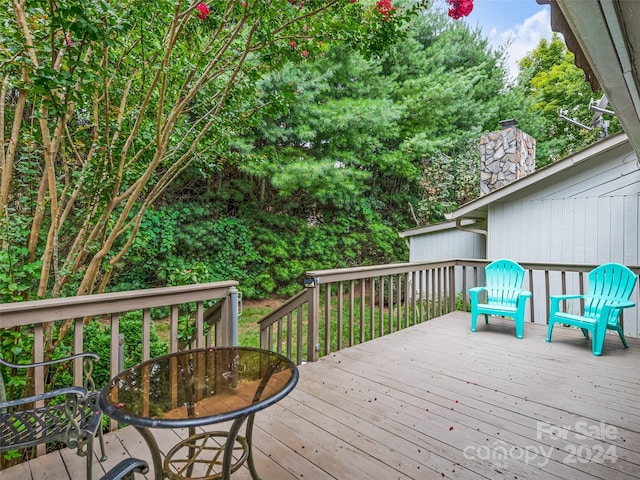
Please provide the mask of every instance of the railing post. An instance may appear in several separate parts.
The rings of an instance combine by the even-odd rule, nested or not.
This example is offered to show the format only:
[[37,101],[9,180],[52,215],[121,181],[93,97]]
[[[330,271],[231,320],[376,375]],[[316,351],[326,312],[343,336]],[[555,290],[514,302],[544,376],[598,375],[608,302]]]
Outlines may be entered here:
[[215,340],[213,346],[217,347],[224,346],[230,346],[230,311],[231,309],[229,304],[230,300],[230,296],[227,290],[227,296],[222,300],[222,304],[220,312],[220,319],[216,325],[215,332]]
[[[114,378],[120,372],[118,362],[120,346],[119,321],[120,315],[114,312],[111,316],[110,326],[111,330],[110,347],[110,378]],[[112,419],[109,419],[109,426],[110,430],[116,430],[118,427],[118,422]]]
[[[44,362],[44,332],[43,323],[38,323],[34,327],[33,363]],[[39,395],[44,393],[44,367],[36,367],[34,373],[34,395]],[[41,456],[46,454],[46,444],[40,444],[36,446],[37,456]],[[36,408],[44,406],[44,400],[40,400],[36,402]]]
[[230,324],[231,328],[230,337],[230,346],[238,346],[238,311],[239,313],[238,304],[238,297],[239,293],[237,287],[230,287],[228,290],[230,305]]
[[449,269],[449,283],[450,295],[449,293],[450,299],[449,312],[452,312],[456,310],[456,288],[455,275],[456,277],[455,265],[452,265]]
[[125,335],[121,333],[118,336],[118,342],[119,346],[118,353],[118,369],[121,373],[124,369],[125,345]]
[[314,278],[305,278],[304,283],[305,288],[309,289],[308,314],[308,328],[307,361],[314,362],[318,360],[319,352],[319,324],[318,326],[320,315],[320,277]]

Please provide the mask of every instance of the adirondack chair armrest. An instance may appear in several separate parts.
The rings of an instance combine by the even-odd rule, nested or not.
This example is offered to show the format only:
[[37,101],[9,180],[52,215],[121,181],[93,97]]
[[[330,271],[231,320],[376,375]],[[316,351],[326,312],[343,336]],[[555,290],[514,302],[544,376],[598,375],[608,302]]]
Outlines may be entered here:
[[637,305],[633,302],[621,302],[617,304],[616,303],[616,308],[623,308],[621,309],[634,307]]
[[612,306],[616,308],[627,308],[635,306],[634,302],[622,300],[618,300],[614,298],[603,296],[593,296],[578,294],[573,294],[569,295],[553,295],[549,297],[552,303],[557,303],[561,301],[567,300],[580,299],[599,299],[604,300],[604,304]]
[[469,289],[469,292],[479,293],[480,292],[487,290],[487,287],[481,286],[479,287],[474,287]]
[[550,296],[550,313],[552,315],[560,311],[560,302],[567,300],[571,300],[582,299],[586,300],[595,298],[605,300],[602,306],[603,316],[608,319],[610,311],[616,309],[621,309],[634,307],[635,303],[630,301],[618,300],[607,297],[597,297],[579,294],[573,294],[571,295],[558,295]]
[[575,299],[587,298],[586,295],[578,294],[568,294],[564,295],[553,295],[549,296],[550,300],[560,301],[564,300]]
[[602,307],[603,311],[609,312],[612,310],[617,309],[621,309],[633,307],[635,306],[635,303],[628,301],[607,301]]
[[560,311],[560,302],[567,300],[583,299],[588,297],[581,294],[567,294],[563,295],[552,295],[549,297],[550,303],[550,311],[555,312]]
[[469,289],[469,294],[472,300],[478,301],[480,293],[487,291],[487,287],[481,286],[479,287],[474,287]]
[[516,306],[518,309],[522,309],[526,303],[527,299],[531,298],[532,297],[532,293],[531,292],[527,290],[522,289],[517,292],[516,301]]

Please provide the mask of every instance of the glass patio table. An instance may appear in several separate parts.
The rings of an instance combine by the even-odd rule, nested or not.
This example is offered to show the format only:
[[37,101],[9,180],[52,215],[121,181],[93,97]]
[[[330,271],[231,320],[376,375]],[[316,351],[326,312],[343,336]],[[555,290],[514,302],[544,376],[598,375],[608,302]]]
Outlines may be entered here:
[[[252,449],[252,432],[255,413],[281,400],[295,387],[299,374],[295,364],[282,355],[266,350],[241,347],[224,347],[193,350],[171,354],[147,361],[122,372],[110,381],[99,396],[99,405],[105,414],[120,422],[134,426],[146,441],[151,451],[156,480],[189,478],[212,479],[229,479],[231,474],[246,462],[253,479],[259,480],[253,460]],[[189,428],[189,437],[170,449],[162,463],[159,446],[149,428]],[[229,430],[196,432],[196,428],[232,420]],[[240,435],[241,426],[246,422],[244,435]]]

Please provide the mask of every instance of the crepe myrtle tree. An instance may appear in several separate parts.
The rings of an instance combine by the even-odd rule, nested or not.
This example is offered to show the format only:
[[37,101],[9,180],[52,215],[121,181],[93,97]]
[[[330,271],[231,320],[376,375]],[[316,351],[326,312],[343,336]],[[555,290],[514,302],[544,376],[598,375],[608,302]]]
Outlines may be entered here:
[[[425,1],[307,0],[161,0],[149,3],[139,0],[49,0],[10,0],[0,6],[0,255],[0,301],[7,302],[39,298],[104,292],[115,267],[134,240],[144,214],[171,182],[193,161],[221,165],[233,154],[224,144],[262,104],[256,103],[253,88],[260,74],[285,61],[302,61],[322,54],[331,42],[343,42],[373,56],[401,37],[406,19],[425,8]],[[46,328],[46,357],[50,356],[71,325],[70,321],[53,334],[51,325]],[[454,9],[470,1],[449,0]]]

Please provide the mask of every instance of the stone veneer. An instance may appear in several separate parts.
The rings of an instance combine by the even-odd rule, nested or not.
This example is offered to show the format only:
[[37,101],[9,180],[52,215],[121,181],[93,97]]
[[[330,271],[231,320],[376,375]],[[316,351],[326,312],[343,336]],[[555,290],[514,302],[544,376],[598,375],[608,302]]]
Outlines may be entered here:
[[480,139],[481,161],[481,176],[480,183],[481,195],[485,195],[529,174],[535,170],[535,153],[536,143],[534,138],[515,127],[510,127],[494,132],[483,134]]

